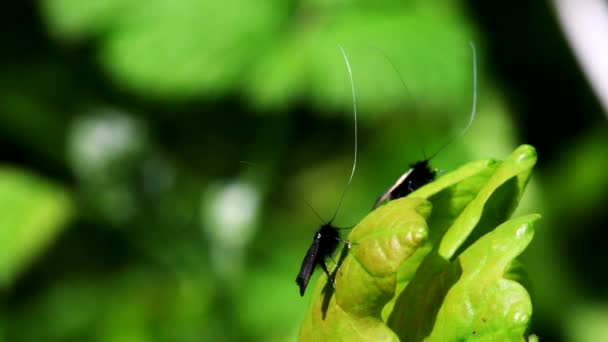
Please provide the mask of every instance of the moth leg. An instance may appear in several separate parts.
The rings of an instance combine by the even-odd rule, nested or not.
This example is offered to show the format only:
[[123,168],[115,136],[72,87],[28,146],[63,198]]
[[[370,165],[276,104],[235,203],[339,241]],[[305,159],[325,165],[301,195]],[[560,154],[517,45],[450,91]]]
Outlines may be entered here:
[[331,255],[326,256],[336,265],[337,265],[336,261],[333,259]]
[[413,183],[410,181],[408,181],[408,189],[409,193],[413,192],[415,189],[413,187]]
[[331,282],[332,286],[334,289],[336,288],[335,283],[333,278],[329,272],[326,265],[324,261],[320,263],[321,268],[323,269],[327,276],[329,281]]
[[334,238],[338,241],[342,242],[342,243],[346,244],[349,249],[353,246],[351,245],[356,245],[358,244],[347,240],[342,239],[339,237]]

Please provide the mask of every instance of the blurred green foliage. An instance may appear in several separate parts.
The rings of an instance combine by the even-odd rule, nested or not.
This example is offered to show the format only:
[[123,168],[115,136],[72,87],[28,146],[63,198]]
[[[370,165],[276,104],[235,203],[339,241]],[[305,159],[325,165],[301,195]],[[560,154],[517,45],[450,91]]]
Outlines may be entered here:
[[[430,155],[464,126],[470,108],[472,71],[468,40],[477,42],[480,58],[479,112],[471,129],[432,160],[433,166],[448,171],[471,160],[502,157],[523,141],[538,148],[539,164],[518,213],[540,212],[544,215],[535,228],[539,233],[522,257],[529,271],[534,312],[531,329],[542,340],[607,340],[608,277],[601,270],[608,260],[604,249],[608,182],[606,177],[608,136],[605,117],[577,68],[546,3],[522,4],[494,11],[482,3],[410,1],[243,1],[154,0],[143,3],[130,0],[43,0],[8,4],[0,13],[0,140],[3,152],[0,167],[0,341],[295,341],[309,299],[299,297],[294,280],[317,221],[303,201],[311,203],[324,218],[334,211],[350,169],[352,146],[352,102],[347,73],[337,45],[342,44],[350,55],[360,112],[360,152],[357,173],[336,221],[341,226],[357,224],[368,212],[375,197],[414,161]],[[384,51],[404,77],[405,90],[394,70],[378,50]]]
[[[100,64],[122,85],[143,96],[157,96],[165,98],[189,98],[203,95],[212,97],[239,91],[262,109],[287,106],[300,98],[325,112],[347,108],[352,100],[345,81],[344,63],[335,57],[338,43],[356,52],[357,58],[365,60],[367,54],[374,53],[372,46],[382,47],[403,73],[416,83],[412,97],[421,102],[442,96],[448,103],[459,103],[470,94],[467,79],[470,73],[469,51],[464,43],[472,39],[471,31],[457,6],[420,1],[405,5],[393,0],[374,5],[363,2],[346,3],[327,1],[288,2],[272,0],[253,2],[241,0],[217,1],[184,0],[177,2],[154,0],[143,6],[137,1],[119,0],[104,0],[92,5],[75,0],[42,1],[52,34],[61,39],[72,42],[94,37],[98,44]],[[394,109],[403,95],[403,89],[397,87],[394,73],[388,72],[372,82],[357,82],[360,102],[364,109]],[[378,71],[378,63],[361,63],[357,74],[367,76]],[[387,91],[377,91],[377,86],[384,86]],[[423,72],[432,67],[437,73]],[[394,85],[386,82],[392,76]],[[438,49],[445,54],[433,54]],[[385,104],[386,108],[378,108],[378,104]],[[405,49],[403,41],[410,43]]]
[[0,284],[4,287],[10,286],[21,270],[28,266],[29,261],[47,247],[49,241],[53,241],[72,213],[72,204],[70,196],[65,189],[44,179],[32,175],[27,171],[5,166],[0,171],[0,206],[3,212],[0,223],[3,228],[0,232]]

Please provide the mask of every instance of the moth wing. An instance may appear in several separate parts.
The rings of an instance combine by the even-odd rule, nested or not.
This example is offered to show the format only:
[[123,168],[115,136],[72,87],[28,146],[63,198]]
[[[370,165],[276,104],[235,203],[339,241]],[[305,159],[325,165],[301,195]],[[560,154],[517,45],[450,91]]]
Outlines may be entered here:
[[382,195],[377,198],[373,206],[372,205],[372,210],[376,209],[382,202],[386,200],[390,200],[391,191],[394,189],[392,188],[383,193]]
[[300,292],[301,296],[303,296],[308,283],[310,278],[311,277],[317,262],[316,260],[320,243],[319,242],[320,237],[317,236],[313,241],[312,245],[308,250],[306,255],[302,263],[300,271],[296,279],[296,283],[300,286]]
[[372,208],[372,210],[378,207],[383,201],[387,200],[391,200],[393,191],[398,187],[409,177],[413,170],[411,167],[408,171],[401,175],[399,179],[387,190],[376,200]]

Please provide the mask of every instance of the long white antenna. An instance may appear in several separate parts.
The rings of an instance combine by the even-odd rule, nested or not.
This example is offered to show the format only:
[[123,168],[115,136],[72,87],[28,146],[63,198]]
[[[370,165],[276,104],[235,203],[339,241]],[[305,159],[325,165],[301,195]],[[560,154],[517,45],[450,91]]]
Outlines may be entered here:
[[464,135],[473,123],[476,114],[477,100],[478,85],[477,66],[477,55],[475,46],[473,42],[469,42],[470,47],[472,51],[473,63],[473,91],[472,108],[468,123],[459,133],[451,139],[446,142],[430,157],[426,160],[429,160],[433,158],[447,146]]
[[357,161],[358,143],[357,118],[357,111],[355,89],[353,77],[351,67],[346,53],[342,46],[338,45],[341,51],[345,61],[349,76],[351,85],[351,89],[353,100],[354,124],[354,151],[353,164],[350,176],[348,181],[342,193],[339,201],[335,211],[332,217],[329,222],[333,221],[338,213],[342,203],[345,195],[350,185],[354,175]]
[[458,136],[459,137],[465,134],[470,127],[475,117],[476,113],[478,87],[477,72],[478,72],[477,68],[477,55],[475,46],[473,42],[469,42],[472,51],[473,61],[473,92],[472,107],[470,117],[468,123]]
[[[400,82],[411,102],[411,111],[415,117],[415,118],[419,124],[421,122],[421,118],[418,106],[409,87],[407,85],[402,74],[393,61],[388,55],[385,51],[378,47],[370,44],[370,47],[374,49],[383,56],[385,60],[389,63],[393,70],[396,74]],[[422,153],[426,161],[426,155],[422,147]]]

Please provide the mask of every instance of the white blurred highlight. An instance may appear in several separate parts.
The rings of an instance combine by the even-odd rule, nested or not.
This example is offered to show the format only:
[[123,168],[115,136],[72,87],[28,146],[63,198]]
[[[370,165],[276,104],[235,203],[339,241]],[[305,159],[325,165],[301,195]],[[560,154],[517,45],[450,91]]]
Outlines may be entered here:
[[254,234],[261,203],[261,194],[259,190],[254,184],[241,180],[236,180],[221,184],[216,184],[209,187],[202,202],[203,208],[202,224],[211,242],[211,255],[214,266],[218,272],[228,276],[236,274],[242,265],[244,253],[243,249],[251,240]]
[[608,116],[608,0],[553,0],[553,5],[557,13],[560,24],[570,45],[574,52],[579,63],[604,109],[604,113]]
[[79,177],[95,179],[105,179],[109,169],[122,166],[116,162],[138,153],[145,146],[146,135],[140,122],[122,112],[109,109],[104,109],[76,118],[72,124],[68,140],[68,152],[71,163]]

